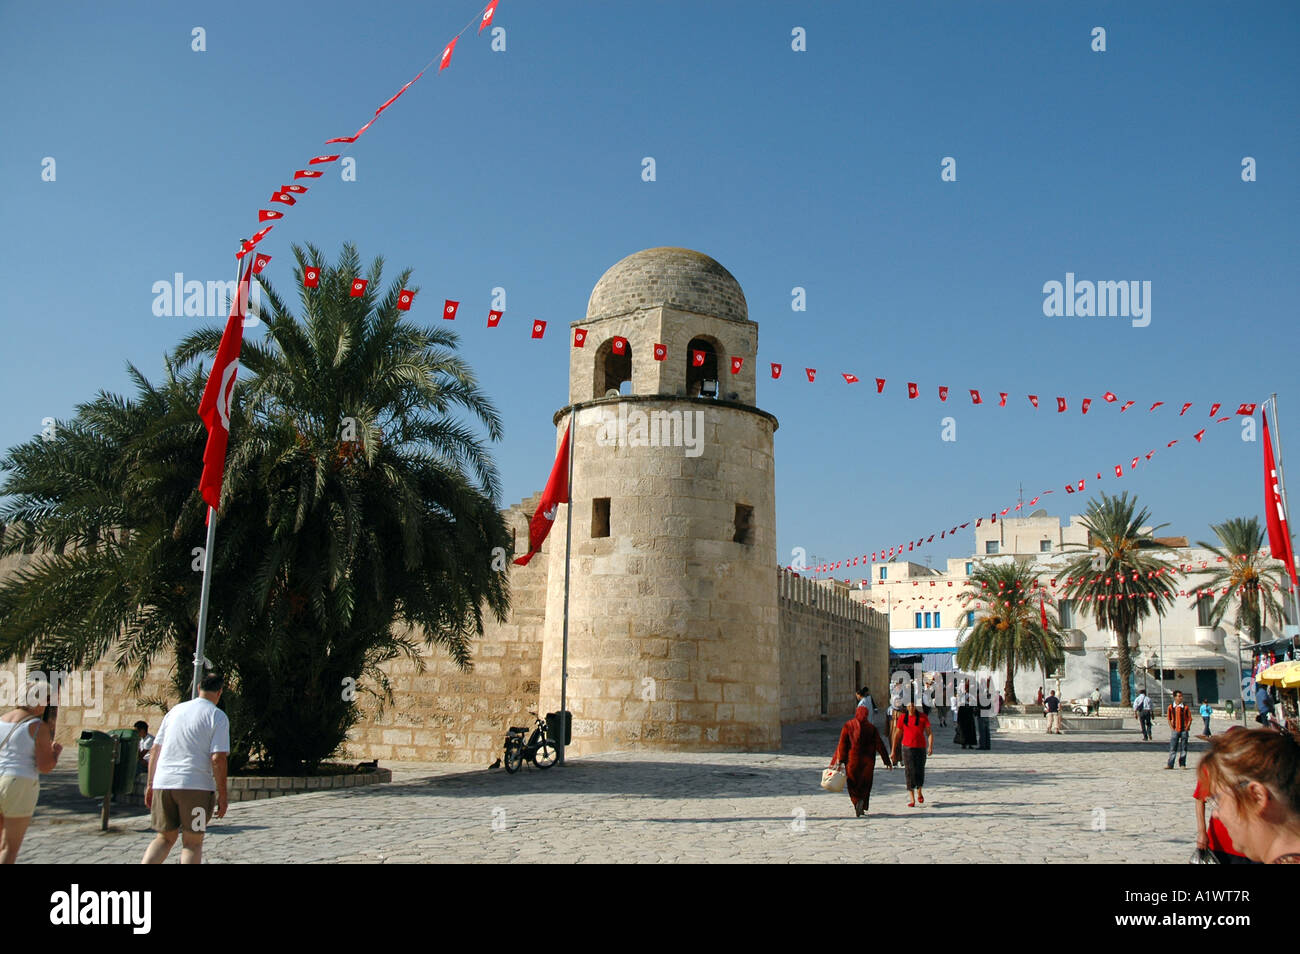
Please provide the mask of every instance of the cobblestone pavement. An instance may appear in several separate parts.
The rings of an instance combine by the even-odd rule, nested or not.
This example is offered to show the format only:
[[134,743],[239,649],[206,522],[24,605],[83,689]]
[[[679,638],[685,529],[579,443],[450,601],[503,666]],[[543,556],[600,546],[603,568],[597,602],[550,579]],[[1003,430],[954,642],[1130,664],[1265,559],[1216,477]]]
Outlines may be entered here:
[[[1188,770],[1165,771],[1168,731],[1157,726],[1155,742],[1143,743],[1136,729],[1066,735],[996,734],[991,751],[963,751],[952,743],[952,729],[936,729],[936,750],[927,768],[926,805],[907,809],[902,769],[891,772],[878,765],[869,816],[855,819],[847,796],[824,793],[817,784],[838,737],[838,723],[816,722],[785,728],[782,752],[757,754],[617,753],[578,759],[543,772],[527,767],[516,776],[462,765],[395,765],[392,784],[234,804],[205,840],[205,862],[307,863],[532,861],[589,862],[1016,862],[1185,863],[1194,848],[1193,769],[1206,743],[1193,739]],[[29,863],[138,863],[150,836],[143,808],[122,808],[106,832],[100,832],[97,804],[76,793],[74,771],[63,768],[48,777],[19,861]]]

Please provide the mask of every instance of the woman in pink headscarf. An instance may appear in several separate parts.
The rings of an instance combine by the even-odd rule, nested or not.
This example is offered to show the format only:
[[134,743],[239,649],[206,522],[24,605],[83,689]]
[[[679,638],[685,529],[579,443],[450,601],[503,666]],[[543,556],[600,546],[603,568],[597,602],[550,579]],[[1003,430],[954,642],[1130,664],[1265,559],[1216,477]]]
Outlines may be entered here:
[[857,816],[861,817],[867,812],[874,774],[875,757],[878,753],[885,765],[892,770],[893,766],[886,745],[869,719],[866,707],[857,707],[853,717],[843,725],[837,749],[831,761],[831,768],[843,764],[846,770],[847,790]]

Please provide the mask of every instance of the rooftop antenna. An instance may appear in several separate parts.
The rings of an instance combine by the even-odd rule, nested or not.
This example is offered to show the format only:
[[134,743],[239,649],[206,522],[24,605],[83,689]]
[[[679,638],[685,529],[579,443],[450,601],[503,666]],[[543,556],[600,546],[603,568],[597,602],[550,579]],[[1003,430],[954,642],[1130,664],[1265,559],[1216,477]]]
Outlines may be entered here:
[[1023,483],[1021,483],[1018,488],[1018,505],[1017,510],[1019,511],[1023,506],[1024,501],[1023,492]]

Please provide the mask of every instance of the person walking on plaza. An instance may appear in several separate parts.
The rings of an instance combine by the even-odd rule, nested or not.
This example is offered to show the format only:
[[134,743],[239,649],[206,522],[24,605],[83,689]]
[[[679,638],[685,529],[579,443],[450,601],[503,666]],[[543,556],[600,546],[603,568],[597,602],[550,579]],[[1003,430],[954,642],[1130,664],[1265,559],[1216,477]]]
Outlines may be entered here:
[[950,699],[949,707],[950,711],[952,724],[955,728],[958,723],[958,718],[960,702],[960,692],[956,683],[954,681]]
[[1134,713],[1139,723],[1144,742],[1152,740],[1153,708],[1152,702],[1144,687],[1134,699]]
[[1256,693],[1257,723],[1266,727],[1271,725],[1272,701],[1267,687],[1263,683],[1257,684]]
[[857,707],[854,716],[843,725],[836,751],[832,758],[830,768],[844,764],[846,775],[846,787],[857,817],[861,817],[867,813],[874,776],[875,759],[878,754],[889,769],[894,767],[882,738],[868,717],[865,707]]
[[977,711],[977,748],[981,750],[989,750],[991,746],[990,720],[994,713],[993,709],[994,705],[992,686],[990,681],[985,680],[979,693]]
[[1043,687],[1039,687],[1036,696],[1035,705],[1039,707],[1043,706],[1045,700]]
[[1092,692],[1089,699],[1089,714],[1099,714],[1101,699],[1100,687],[1096,687]]
[[908,807],[915,807],[918,802],[924,804],[923,788],[924,783],[926,758],[933,753],[933,735],[928,714],[911,699],[895,721],[895,732],[891,751],[896,751],[901,744],[906,786],[909,793]]
[[0,718],[0,864],[11,864],[15,862],[39,798],[40,775],[52,772],[64,747],[53,741],[56,720],[46,703],[49,699],[49,683],[29,681],[24,688],[25,704],[12,709]]
[[1186,768],[1188,741],[1192,716],[1190,708],[1184,703],[1182,691],[1175,691],[1173,701],[1166,711],[1171,733],[1168,761],[1165,769],[1172,769],[1177,755],[1181,767]]
[[865,686],[855,692],[858,707],[866,707],[868,711],[868,718],[874,722],[875,714],[875,707],[874,700],[870,693],[869,687]]
[[145,791],[145,805],[151,809],[151,821],[157,834],[145,851],[143,864],[158,864],[165,860],[180,833],[182,843],[182,863],[200,864],[204,834],[211,819],[224,817],[228,806],[227,783],[227,759],[230,748],[228,716],[216,706],[224,689],[221,675],[211,674],[201,679],[199,697],[173,707],[164,717],[158,729],[149,763],[149,771]]
[[1207,806],[1222,822],[1234,848],[1253,861],[1271,864],[1300,864],[1300,741],[1294,733],[1273,729],[1240,730],[1223,732],[1211,740],[1209,750],[1198,765],[1198,773],[1204,771],[1209,792]]
[[954,741],[964,749],[974,748],[978,743],[977,716],[977,710],[971,698],[967,682],[963,683],[959,696],[956,722],[957,726]]
[[1210,725],[1212,713],[1212,707],[1209,702],[1203,700],[1199,708],[1199,713],[1203,720],[1203,725],[1204,729],[1202,737],[1207,739],[1211,737],[1211,727]]
[[1062,734],[1060,708],[1060,701],[1053,689],[1043,701],[1046,714],[1047,734]]

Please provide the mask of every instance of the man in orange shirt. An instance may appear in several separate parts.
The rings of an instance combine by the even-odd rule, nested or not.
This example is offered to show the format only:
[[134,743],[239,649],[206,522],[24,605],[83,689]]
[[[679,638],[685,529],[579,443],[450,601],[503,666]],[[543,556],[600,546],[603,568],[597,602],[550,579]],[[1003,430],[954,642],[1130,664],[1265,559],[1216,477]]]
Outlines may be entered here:
[[1190,707],[1186,705],[1181,691],[1175,691],[1173,702],[1166,711],[1171,733],[1167,769],[1172,769],[1177,754],[1181,768],[1186,768],[1187,753],[1192,715]]

